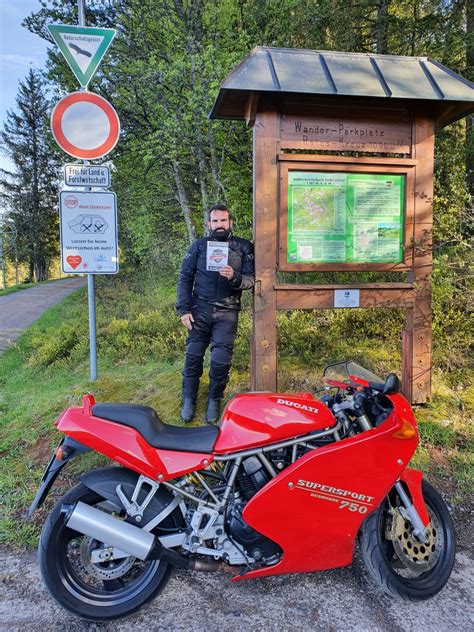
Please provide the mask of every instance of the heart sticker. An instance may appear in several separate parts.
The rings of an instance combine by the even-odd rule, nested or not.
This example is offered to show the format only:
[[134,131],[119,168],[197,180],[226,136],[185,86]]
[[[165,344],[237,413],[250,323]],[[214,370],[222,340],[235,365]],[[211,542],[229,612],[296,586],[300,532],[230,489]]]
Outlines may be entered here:
[[77,255],[71,255],[66,258],[67,263],[74,269],[78,267],[82,260],[81,256]]

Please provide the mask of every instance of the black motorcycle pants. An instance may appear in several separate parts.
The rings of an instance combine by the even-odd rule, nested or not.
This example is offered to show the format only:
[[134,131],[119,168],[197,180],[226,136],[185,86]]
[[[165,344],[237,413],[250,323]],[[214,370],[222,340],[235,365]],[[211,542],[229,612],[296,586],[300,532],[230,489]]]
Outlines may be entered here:
[[208,397],[212,399],[221,399],[228,381],[238,321],[238,311],[231,309],[204,304],[192,309],[192,314],[194,321],[186,342],[186,352],[183,373],[183,397],[188,397],[195,400],[197,396],[199,381],[203,371],[203,361],[205,352],[209,344],[211,353],[209,376],[210,380]]

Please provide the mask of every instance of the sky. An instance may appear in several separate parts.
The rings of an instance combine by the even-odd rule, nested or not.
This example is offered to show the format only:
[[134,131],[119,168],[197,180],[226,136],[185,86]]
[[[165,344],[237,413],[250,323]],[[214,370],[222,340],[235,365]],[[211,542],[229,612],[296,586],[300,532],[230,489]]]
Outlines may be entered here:
[[[18,89],[18,82],[25,77],[30,67],[44,68],[46,62],[48,43],[21,26],[22,19],[41,8],[39,0],[0,0],[0,64],[1,76],[0,107],[1,127],[5,123],[7,110],[16,109],[15,99]],[[0,154],[0,168],[11,169],[11,164],[6,157]]]

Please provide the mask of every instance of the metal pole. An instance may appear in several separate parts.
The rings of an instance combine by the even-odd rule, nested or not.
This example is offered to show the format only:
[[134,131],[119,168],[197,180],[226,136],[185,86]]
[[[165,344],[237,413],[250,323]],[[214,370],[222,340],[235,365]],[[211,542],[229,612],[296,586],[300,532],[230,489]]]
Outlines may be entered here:
[[[96,341],[96,319],[95,298],[94,275],[89,272],[87,276],[88,282],[88,304],[89,326],[90,350],[90,381],[93,382],[97,379],[97,364]],[[85,13],[85,4],[84,0],[78,0],[78,22],[79,26],[86,26]],[[83,164],[87,164],[86,160]]]
[[89,322],[90,352],[90,381],[93,382],[97,379],[97,368],[96,345],[96,321],[95,298],[94,275],[89,273],[87,277],[88,279],[88,300]]
[[85,7],[84,0],[78,0],[78,25],[81,26],[86,26],[85,15]]

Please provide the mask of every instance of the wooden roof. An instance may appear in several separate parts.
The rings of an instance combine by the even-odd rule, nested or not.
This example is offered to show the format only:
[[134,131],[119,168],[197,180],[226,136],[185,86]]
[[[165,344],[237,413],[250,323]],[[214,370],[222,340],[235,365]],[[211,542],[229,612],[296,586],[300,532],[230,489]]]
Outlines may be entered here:
[[474,84],[460,76],[438,62],[427,57],[414,57],[262,47],[256,47],[222,82],[218,96],[210,114],[210,118],[243,119],[249,93],[294,94],[316,96],[341,103],[356,99],[360,103],[369,100],[372,106],[379,100],[383,102],[404,101],[408,107],[420,102],[425,103],[440,128],[474,111]]

